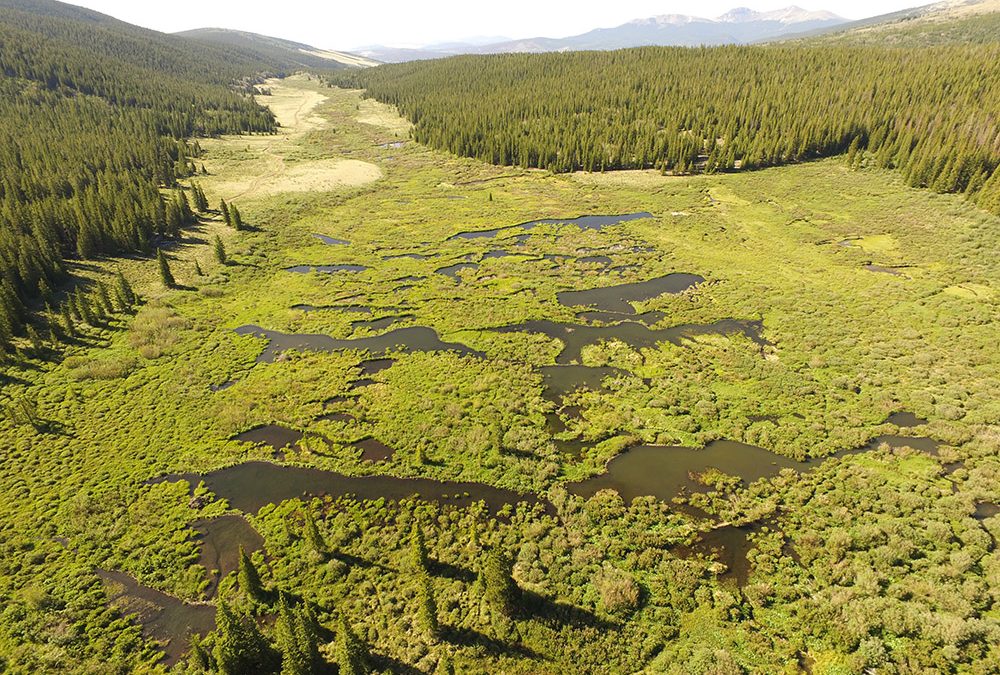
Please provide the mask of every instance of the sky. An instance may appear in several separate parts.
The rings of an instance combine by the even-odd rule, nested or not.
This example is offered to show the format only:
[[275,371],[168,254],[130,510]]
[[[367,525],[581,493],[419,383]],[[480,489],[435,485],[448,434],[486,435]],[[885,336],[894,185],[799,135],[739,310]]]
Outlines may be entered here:
[[[168,2],[151,2],[147,0],[69,0],[72,2],[141,26],[167,32],[204,27],[221,27],[249,31],[303,42],[320,48],[345,50],[368,45],[411,47],[483,36],[495,36],[513,39],[542,36],[559,38],[577,34],[596,28],[616,26],[634,19],[666,14],[685,14],[712,18],[740,5],[764,12],[797,3],[793,0],[621,0],[589,3],[584,0],[504,0],[498,3],[479,0],[262,0],[172,0]],[[923,4],[932,0],[815,0],[800,5],[811,10],[827,10],[849,19],[860,19]]]

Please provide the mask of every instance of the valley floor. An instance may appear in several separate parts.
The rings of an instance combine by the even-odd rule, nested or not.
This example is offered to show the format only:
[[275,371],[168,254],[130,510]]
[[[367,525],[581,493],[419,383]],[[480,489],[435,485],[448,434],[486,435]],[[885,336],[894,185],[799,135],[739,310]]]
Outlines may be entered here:
[[[830,160],[745,174],[672,177],[646,172],[556,175],[450,157],[408,141],[408,124],[387,107],[300,76],[270,85],[281,134],[203,141],[206,175],[197,179],[213,203],[233,201],[254,230],[236,233],[213,216],[166,253],[181,289],[163,289],[152,260],[111,261],[73,271],[94,280],[121,268],[147,301],[137,315],[87,333],[63,356],[36,359],[5,374],[4,397],[32,402],[47,429],[0,422],[0,671],[199,670],[182,655],[187,614],[167,622],[153,600],[144,626],[120,612],[121,577],[199,607],[225,596],[236,607],[264,617],[276,613],[274,601],[254,600],[230,577],[216,584],[205,564],[206,523],[225,515],[229,540],[212,564],[232,571],[238,542],[247,545],[267,587],[316,604],[320,625],[336,634],[342,616],[369,650],[373,669],[395,672],[522,672],[995,672],[1000,666],[1000,517],[998,297],[1000,220],[955,197],[906,188],[896,175]],[[678,274],[696,275],[703,281],[592,315],[560,293],[639,282]],[[336,471],[339,489],[371,500],[311,496],[317,475],[213,473],[251,460]],[[487,549],[507,552],[520,593],[510,613],[497,609],[481,566]],[[585,499],[587,481],[607,471],[621,494],[642,479],[662,492],[628,503],[611,490]],[[357,479],[372,475],[443,480],[456,497],[428,502],[403,498],[430,484]],[[647,213],[646,217],[590,228],[564,222],[577,216]],[[414,571],[411,538],[415,525],[424,535],[430,563]],[[422,582],[432,588],[439,628],[427,627]],[[210,241],[220,234],[231,261],[215,262]],[[456,236],[542,220],[551,221],[485,236]],[[173,636],[166,663],[150,637]],[[720,460],[694,468],[701,446]],[[551,369],[569,359],[584,369]]]

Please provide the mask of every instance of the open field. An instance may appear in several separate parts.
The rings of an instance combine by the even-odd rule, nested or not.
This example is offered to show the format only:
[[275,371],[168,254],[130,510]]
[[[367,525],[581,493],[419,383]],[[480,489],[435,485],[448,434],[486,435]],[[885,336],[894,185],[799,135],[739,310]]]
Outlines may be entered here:
[[[277,136],[232,137],[202,142],[207,176],[197,178],[212,202],[235,201],[253,231],[236,233],[216,218],[204,222],[168,253],[182,291],[162,288],[153,261],[129,260],[119,265],[148,302],[136,316],[86,334],[67,352],[6,375],[5,394],[32,399],[47,428],[0,422],[0,529],[5,550],[0,578],[9,634],[0,634],[0,669],[162,671],[161,653],[113,608],[96,570],[122,571],[144,586],[190,602],[217,603],[194,524],[228,513],[251,491],[230,474],[208,474],[210,494],[197,477],[148,483],[163,476],[213,472],[253,460],[328,470],[355,494],[368,476],[433,479],[493,498],[531,497],[507,518],[468,505],[302,497],[294,478],[274,477],[291,498],[242,513],[264,542],[253,558],[267,586],[315,603],[325,627],[345,616],[384,672],[476,672],[784,672],[855,673],[912,660],[892,672],[986,672],[1000,660],[1000,518],[979,516],[1000,500],[1000,353],[997,349],[1000,220],[961,199],[909,188],[892,172],[851,169],[839,158],[751,173],[672,177],[649,171],[564,175],[489,166],[405,142],[409,125],[386,107],[304,78],[272,83],[271,105],[283,127]],[[755,446],[776,456],[756,480],[724,465],[687,477],[696,489],[628,504],[611,491],[578,497],[573,483],[599,475],[631,446],[707,446],[716,440]],[[681,273],[704,279],[689,287],[631,301],[631,312],[586,318],[559,293],[642,282]],[[522,604],[507,618],[491,604],[478,567],[490,547],[509,552]],[[553,393],[544,376],[565,347],[562,336],[596,329],[576,360],[599,381]],[[439,631],[420,628],[411,539],[414,523],[425,533]],[[554,221],[480,237],[468,234],[532,221],[648,212],[650,216],[591,229]],[[376,338],[407,328],[412,349],[345,349],[340,341]],[[278,425],[295,440],[283,450],[234,438],[263,425]],[[232,576],[218,584],[218,595],[261,615],[274,611],[241,595]],[[899,435],[937,441],[923,449],[900,441],[864,448],[873,439]],[[286,335],[299,348],[271,351],[260,330]],[[222,234],[231,264],[212,261],[210,241]],[[928,421],[916,427],[886,420],[904,410]],[[341,271],[297,273],[287,267],[357,265]],[[645,335],[681,326],[691,328],[644,344]],[[311,518],[329,551],[308,541]],[[77,271],[96,278],[109,273],[111,263]],[[728,549],[713,553],[702,544],[716,534]],[[550,321],[549,332],[518,327]]]

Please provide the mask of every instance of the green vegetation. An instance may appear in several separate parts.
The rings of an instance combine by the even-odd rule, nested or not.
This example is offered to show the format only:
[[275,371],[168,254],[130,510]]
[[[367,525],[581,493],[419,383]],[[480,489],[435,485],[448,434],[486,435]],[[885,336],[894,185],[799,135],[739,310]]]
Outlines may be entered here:
[[[357,93],[325,89],[318,112],[328,123],[291,142],[305,158],[314,146],[378,164],[385,177],[373,185],[296,197],[294,209],[281,194],[239,200],[255,230],[240,232],[213,220],[204,244],[172,247],[169,265],[184,290],[164,291],[152,260],[123,260],[99,274],[115,311],[96,317],[102,293],[84,294],[97,327],[80,312],[70,317],[80,336],[63,360],[27,352],[9,366],[5,397],[2,527],[0,653],[11,670],[140,669],[158,661],[159,651],[107,598],[95,568],[122,570],[146,586],[216,606],[218,626],[173,667],[181,671],[251,667],[260,672],[309,672],[320,661],[357,672],[610,671],[775,672],[809,661],[815,672],[862,672],[865,668],[963,670],[997,660],[996,519],[974,520],[973,505],[999,500],[995,341],[998,220],[957,197],[910,189],[893,172],[831,160],[740,174],[664,177],[655,172],[563,175],[495,168],[414,146],[377,148],[386,131],[356,121]],[[192,523],[231,509],[188,482],[145,484],[156,476],[271,458],[270,448],[230,440],[236,433],[270,422],[307,432],[282,461],[360,475],[379,473],[481,482],[545,495],[554,507],[517,508],[508,518],[444,504],[301,498],[265,507],[247,518],[265,540],[209,598],[209,573],[198,562]],[[752,523],[749,581],[739,588],[713,558],[687,552],[713,521],[647,498],[626,505],[612,492],[586,500],[566,493],[565,482],[601,472],[605,461],[635,442],[699,444],[726,437],[794,456],[822,456],[887,432],[886,415],[903,408],[932,420],[918,431],[945,442],[939,458],[904,450],[872,451],[746,486],[724,475],[705,475],[706,492],[688,500],[721,522]],[[769,346],[762,349],[742,336],[708,336],[638,351],[612,341],[584,348],[583,362],[622,369],[596,389],[575,391],[554,403],[544,397],[539,367],[552,364],[560,345],[542,335],[487,330],[540,317],[573,323],[575,309],[558,304],[556,292],[646,279],[674,271],[702,274],[708,281],[691,291],[640,302],[637,311],[662,311],[660,326],[760,317]],[[254,364],[262,342],[231,332],[244,323],[341,338],[382,333],[350,322],[402,314],[401,326],[423,325],[486,353],[486,359],[443,353],[402,353],[366,387],[349,392],[366,353],[289,352],[274,363]],[[447,239],[453,234],[536,219],[640,210],[656,216],[595,231],[544,225],[518,247],[514,229],[493,240]],[[218,188],[265,159],[237,153],[244,139],[206,141],[199,184],[214,201],[234,195]],[[563,408],[564,438],[583,440],[582,455],[564,455],[545,424],[555,404]],[[365,463],[351,443],[371,435],[397,450],[386,463]],[[295,274],[282,269],[293,264],[358,263],[372,268],[359,273]],[[499,248],[515,255],[484,259],[457,281],[433,270]],[[191,274],[218,234],[234,264]],[[294,79],[273,87],[276,97],[313,96],[319,85]],[[575,259],[591,249],[633,268],[613,272]],[[347,311],[289,309],[298,304],[373,306],[371,317]],[[869,262],[905,266],[906,277],[866,271]],[[320,418],[327,410],[349,412],[355,422]],[[350,245],[324,245],[312,233],[344,238]],[[382,257],[406,253],[439,254],[427,259]],[[71,641],[59,626],[79,626]]]
[[910,185],[971,195],[982,207],[1000,213],[1000,149],[996,144],[1000,94],[1000,50],[995,46],[955,46],[906,51],[872,47],[805,47],[648,48],[599,53],[473,56],[394,65],[334,76],[334,84],[364,88],[368,96],[396,106],[414,123],[413,138],[431,146],[496,164],[544,168],[555,171],[655,168],[676,174],[751,169],[793,163],[847,152],[855,162],[862,150],[874,165],[902,169]]
[[[386,107],[302,76],[264,82],[278,122],[273,136],[198,138],[197,119],[272,118],[228,85],[186,73],[183,81],[235,105],[193,110],[176,134],[160,129],[147,138],[166,155],[145,155],[120,173],[146,191],[163,225],[151,224],[147,255],[77,260],[81,231],[49,240],[21,229],[12,239],[51,253],[76,285],[46,275],[23,293],[9,279],[0,292],[0,340],[5,343],[0,411],[0,670],[14,672],[345,673],[584,672],[748,673],[993,672],[1000,661],[1000,433],[998,216],[959,195],[916,189],[879,159],[886,146],[861,141],[845,116],[844,157],[753,171],[664,176],[660,170],[575,174],[492,166],[413,143],[391,145],[407,124]],[[561,392],[545,385],[562,343],[537,332],[494,330],[535,320],[594,326],[628,326],[617,318],[587,319],[559,301],[559,293],[642,281],[676,272],[701,275],[703,284],[632,304],[652,329],[735,320],[760,321],[762,340],[710,333],[636,349],[612,336],[582,347],[579,365],[608,368],[601,382]],[[198,477],[227,466],[268,461],[348,475],[463,481],[523,492],[526,502],[492,512],[484,502],[368,499],[305,492],[242,514]],[[587,499],[573,494],[573,482],[602,473],[608,461],[637,444],[700,446],[726,438],[813,463],[747,484],[727,465],[691,477],[696,489],[666,501],[602,491]],[[358,339],[421,326],[479,353],[390,350],[388,368],[363,350],[310,351],[305,343],[260,363],[263,340],[233,331],[247,324],[298,335]],[[164,114],[154,98],[143,112],[90,94],[7,76],[42,119],[48,105],[89,106],[141,122]],[[206,558],[198,524],[223,516],[243,516],[262,539],[223,542],[219,562]],[[646,211],[653,215],[596,230],[555,222],[482,239],[455,236],[534,220]],[[928,436],[941,443],[933,453],[902,446],[829,457],[885,434]],[[235,440],[238,433],[276,424],[302,437],[283,449]],[[326,171],[342,160],[365,177],[302,189],[303,167]],[[958,105],[915,142],[928,155],[945,150]],[[41,199],[89,213],[73,187]],[[929,422],[902,430],[886,419],[906,409]],[[375,439],[395,452],[367,461],[358,442]],[[113,591],[104,569],[134,578],[138,590]],[[361,264],[357,271],[296,273],[288,267]],[[594,59],[681,58],[670,51],[647,50]],[[91,175],[99,204],[121,184]],[[188,639],[186,617],[215,621]],[[925,74],[973,71],[946,60]],[[268,492],[267,472],[238,490]],[[737,59],[770,52],[733,50],[706,53]],[[692,113],[688,127],[723,128]],[[791,125],[801,141],[820,127]],[[437,270],[473,262],[452,278]],[[228,575],[212,578],[226,556]]]

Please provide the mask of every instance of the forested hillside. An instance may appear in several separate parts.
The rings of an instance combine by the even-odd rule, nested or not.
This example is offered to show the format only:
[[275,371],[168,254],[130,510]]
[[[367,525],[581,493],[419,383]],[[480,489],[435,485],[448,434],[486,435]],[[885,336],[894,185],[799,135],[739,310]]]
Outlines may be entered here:
[[268,64],[252,56],[207,47],[194,49],[175,38],[140,29],[98,14],[56,3],[17,2],[0,2],[0,252],[3,275],[0,345],[6,348],[28,318],[24,307],[54,301],[53,292],[66,278],[66,258],[91,258],[109,253],[148,252],[158,239],[179,235],[179,227],[192,218],[186,197],[163,198],[160,189],[195,171],[196,144],[188,144],[184,138],[231,133],[272,132],[276,126],[272,114],[242,92]]
[[865,47],[732,47],[699,49],[649,48],[601,53],[476,56],[386,66],[336,77],[334,84],[365,88],[370,97],[395,105],[415,124],[414,137],[422,143],[493,163],[545,168],[555,171],[656,168],[677,173],[761,168],[843,153],[904,171],[909,183],[943,192],[965,191],[986,208],[1000,211],[1000,65],[1000,46],[984,45],[912,50]]

